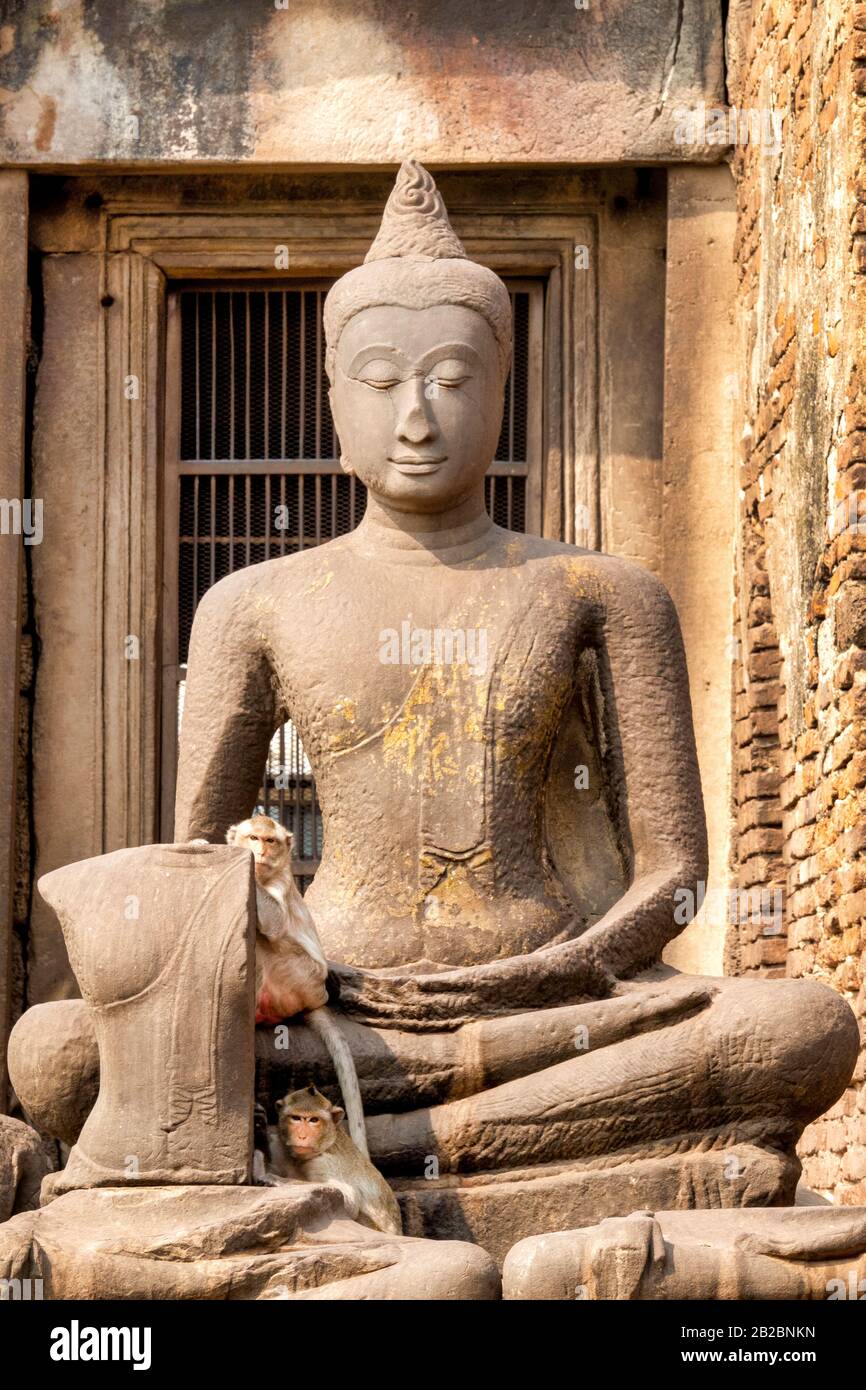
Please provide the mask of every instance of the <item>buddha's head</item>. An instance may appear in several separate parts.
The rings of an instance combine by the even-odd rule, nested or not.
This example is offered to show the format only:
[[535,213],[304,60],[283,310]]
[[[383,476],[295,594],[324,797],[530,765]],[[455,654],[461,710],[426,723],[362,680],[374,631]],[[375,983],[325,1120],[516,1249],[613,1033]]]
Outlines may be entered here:
[[341,446],[343,468],[356,474],[379,500],[405,511],[436,512],[451,507],[478,489],[494,456],[501,425],[504,387],[511,355],[511,312],[508,291],[495,273],[470,260],[450,224],[442,199],[429,173],[414,160],[403,163],[384,213],[381,228],[362,266],[350,271],[334,284],[326,299],[324,317],[331,406]]

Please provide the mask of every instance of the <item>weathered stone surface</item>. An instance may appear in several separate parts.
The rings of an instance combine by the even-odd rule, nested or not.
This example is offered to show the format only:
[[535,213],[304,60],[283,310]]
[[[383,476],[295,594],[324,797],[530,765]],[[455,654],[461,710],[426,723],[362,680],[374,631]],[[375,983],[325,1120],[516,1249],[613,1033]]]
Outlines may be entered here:
[[6,29],[2,156],[6,161],[57,166],[115,160],[130,164],[191,162],[321,164],[395,163],[410,149],[429,161],[452,163],[718,159],[720,145],[678,143],[679,109],[724,101],[721,14],[713,0],[688,0],[676,7],[665,0],[608,0],[602,9],[516,0],[468,14],[460,0],[435,0],[414,12],[395,8],[385,0],[251,8],[219,0],[204,7],[192,0],[160,7],[55,7],[50,0],[39,0]]
[[0,1224],[14,1214],[27,1211],[38,1207],[42,1179],[57,1166],[49,1147],[31,1127],[7,1115],[0,1115]]
[[[100,270],[95,257],[73,255],[44,257],[42,274],[46,308],[38,389],[39,406],[34,423],[34,490],[44,503],[45,541],[32,552],[35,626],[46,638],[41,647],[33,717],[33,802],[35,877],[102,852],[102,633],[95,615],[101,612],[100,509],[102,459],[97,442],[99,435]],[[28,999],[33,1002],[69,997],[77,992],[57,919],[44,901],[34,892],[28,934]]]
[[0,416],[4,420],[0,461],[0,496],[4,510],[0,540],[0,731],[0,1108],[6,1109],[6,1085],[5,1050],[12,1014],[13,871],[16,824],[20,622],[20,602],[24,544],[21,534],[15,534],[14,515],[4,509],[18,507],[20,533],[24,502],[25,404],[25,366],[27,354],[27,306],[28,187],[25,174],[7,171],[0,173],[0,243],[5,248],[0,267]]
[[586,1229],[543,1235],[522,1241],[508,1253],[502,1273],[505,1299],[650,1299],[816,1299],[861,1297],[862,1280],[866,1272],[866,1208],[794,1207],[744,1211],[641,1211],[624,1218],[613,1217]]
[[0,1278],[41,1278],[46,1299],[419,1299],[498,1299],[499,1277],[491,1258],[467,1243],[422,1241],[382,1234],[349,1220],[338,1189],[310,1184],[290,1184],[275,1188],[233,1186],[157,1186],[139,1190],[106,1188],[76,1191],[57,1197],[37,1213],[28,1213],[0,1226]]
[[8,1057],[9,1070],[16,1094],[29,1120],[39,1132],[73,1145],[96,1101],[99,1087],[99,1051],[95,1026],[90,1006],[84,1000],[72,999],[33,1006],[21,1016],[11,1032]]
[[[664,538],[683,537],[676,545],[666,544],[658,572],[668,587],[680,618],[688,663],[697,749],[708,824],[708,893],[694,921],[668,947],[664,958],[678,969],[705,974],[723,974],[722,951],[727,924],[727,884],[731,827],[728,812],[732,739],[731,674],[733,665],[731,560],[734,523],[734,439],[738,395],[733,303],[736,289],[733,254],[736,219],[736,188],[727,165],[714,168],[674,168],[669,172],[664,353],[665,366],[663,506],[661,533]],[[702,365],[699,374],[688,370],[696,356]]]
[[394,1184],[400,1204],[405,1235],[472,1240],[489,1252],[500,1267],[515,1243],[594,1221],[600,1213],[625,1216],[641,1205],[683,1208],[752,1207],[793,1200],[799,1167],[796,1161],[743,1145],[724,1150],[624,1161],[613,1167],[574,1165],[536,1171],[524,1169],[502,1176],[482,1175],[443,1179],[399,1181]]
[[850,646],[866,647],[866,584],[849,582],[841,590],[836,600],[834,608],[836,647],[842,652]]
[[[239,1183],[249,1179],[251,1166],[253,1067],[253,930],[255,907],[250,855],[232,847],[150,846],[117,852],[55,871],[39,880],[40,891],[59,917],[77,980],[93,1021],[100,1058],[99,1096],[52,1191],[84,1186],[169,1182]],[[81,1096],[73,1097],[75,1082],[87,1068],[87,1026],[68,1004],[43,1005],[35,1025],[22,1025],[31,1044],[27,1054],[32,1069],[43,1059],[35,1028],[45,1021],[52,1051],[51,1018],[56,1011],[76,1040],[71,1076],[61,1063],[42,1104],[31,1097],[35,1115],[72,1114],[60,1121],[68,1132],[80,1112]]]

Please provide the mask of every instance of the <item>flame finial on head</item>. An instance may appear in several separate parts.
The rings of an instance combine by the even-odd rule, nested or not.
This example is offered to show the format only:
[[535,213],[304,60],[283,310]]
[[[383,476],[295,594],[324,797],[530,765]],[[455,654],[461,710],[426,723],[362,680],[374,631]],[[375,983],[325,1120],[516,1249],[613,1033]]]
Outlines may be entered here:
[[402,307],[419,310],[437,306],[462,306],[483,315],[495,336],[503,382],[507,374],[511,355],[511,310],[509,292],[495,272],[470,259],[451,225],[441,196],[430,173],[416,160],[408,159],[402,164],[384,211],[380,227],[363,264],[348,271],[337,280],[327,294],[323,311],[326,343],[325,365],[330,382],[334,383],[337,345],[344,327],[356,315],[372,307]]
[[451,226],[443,200],[430,173],[416,159],[407,159],[401,166],[384,211],[380,229],[365,258],[366,262],[407,256],[428,259],[465,259],[467,253]]

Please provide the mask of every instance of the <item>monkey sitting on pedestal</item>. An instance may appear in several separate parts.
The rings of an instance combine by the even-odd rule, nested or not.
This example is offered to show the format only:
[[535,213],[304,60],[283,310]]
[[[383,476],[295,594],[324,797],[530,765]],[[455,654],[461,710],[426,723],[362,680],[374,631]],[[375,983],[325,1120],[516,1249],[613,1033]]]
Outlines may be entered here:
[[[363,1225],[388,1233],[403,1234],[399,1205],[390,1187],[365,1154],[361,1153],[341,1124],[344,1113],[341,1107],[332,1105],[312,1084],[286,1095],[277,1105],[278,1122],[275,1128],[256,1126],[256,1168],[258,1180],[268,1186],[287,1181],[303,1181],[332,1185],[341,1190],[350,1217]],[[257,1121],[265,1119],[261,1108],[257,1107]],[[267,1163],[261,1150],[266,1148]]]

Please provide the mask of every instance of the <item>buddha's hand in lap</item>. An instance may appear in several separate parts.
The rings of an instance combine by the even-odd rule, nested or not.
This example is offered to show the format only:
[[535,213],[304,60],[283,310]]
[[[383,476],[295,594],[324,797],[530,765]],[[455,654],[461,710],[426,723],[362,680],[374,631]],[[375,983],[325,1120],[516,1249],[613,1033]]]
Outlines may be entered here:
[[350,1016],[374,1026],[440,1029],[459,1026],[479,1018],[608,997],[617,983],[602,963],[596,949],[577,940],[526,955],[478,965],[418,974],[382,974],[344,965],[331,965],[340,982],[340,1007]]

